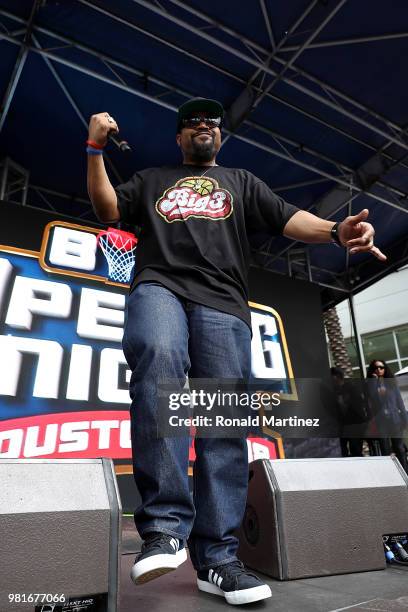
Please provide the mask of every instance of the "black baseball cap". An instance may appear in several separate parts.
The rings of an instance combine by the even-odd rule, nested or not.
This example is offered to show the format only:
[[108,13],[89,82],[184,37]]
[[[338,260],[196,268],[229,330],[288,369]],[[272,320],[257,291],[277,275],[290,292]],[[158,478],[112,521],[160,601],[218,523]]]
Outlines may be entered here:
[[224,113],[224,109],[221,103],[215,100],[197,97],[189,100],[180,106],[178,110],[177,131],[179,133],[182,125],[182,120],[191,116],[197,112],[206,112],[215,117],[221,117],[223,120]]

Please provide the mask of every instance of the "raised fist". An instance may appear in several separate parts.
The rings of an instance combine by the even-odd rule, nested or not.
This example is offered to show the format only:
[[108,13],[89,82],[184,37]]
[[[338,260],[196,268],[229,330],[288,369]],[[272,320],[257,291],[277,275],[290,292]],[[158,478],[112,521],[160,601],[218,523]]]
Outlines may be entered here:
[[105,112],[92,115],[90,120],[89,127],[89,132],[88,139],[93,141],[102,146],[105,146],[107,141],[108,135],[111,131],[117,133],[119,130],[118,126],[115,120],[110,116],[108,112]]

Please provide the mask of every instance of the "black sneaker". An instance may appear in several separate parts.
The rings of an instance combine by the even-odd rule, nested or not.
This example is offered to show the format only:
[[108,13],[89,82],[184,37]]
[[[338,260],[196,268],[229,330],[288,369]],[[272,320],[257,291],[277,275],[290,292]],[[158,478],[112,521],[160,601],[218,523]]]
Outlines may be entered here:
[[268,598],[272,596],[271,588],[259,579],[256,575],[246,570],[242,562],[237,560],[230,563],[218,566],[210,569],[197,572],[197,585],[200,590],[210,593],[224,596],[228,603],[236,605],[249,603]]
[[136,558],[130,574],[131,578],[135,584],[142,584],[160,576],[175,569],[187,559],[187,554],[183,544],[179,539],[163,533],[153,532],[147,536],[142,546],[140,554]]

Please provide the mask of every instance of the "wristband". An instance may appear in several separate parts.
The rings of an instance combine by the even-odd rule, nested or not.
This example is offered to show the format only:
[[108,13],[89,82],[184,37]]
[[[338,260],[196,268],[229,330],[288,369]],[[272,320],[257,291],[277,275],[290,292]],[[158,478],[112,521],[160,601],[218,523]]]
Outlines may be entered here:
[[106,145],[101,145],[92,140],[88,140],[87,139],[86,144],[95,149],[101,150],[105,148],[103,147]]
[[90,146],[89,145],[86,149],[86,152],[91,155],[103,155],[103,150],[101,149],[96,149]]
[[338,230],[340,223],[336,222],[333,226],[330,231],[332,242],[338,246],[343,246],[340,240],[340,238]]

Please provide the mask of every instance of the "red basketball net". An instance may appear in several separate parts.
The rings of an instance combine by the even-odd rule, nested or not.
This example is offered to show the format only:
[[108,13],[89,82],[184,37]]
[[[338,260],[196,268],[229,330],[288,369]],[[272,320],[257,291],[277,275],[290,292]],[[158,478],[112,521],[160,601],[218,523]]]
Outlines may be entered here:
[[115,281],[125,283],[129,282],[135,259],[134,253],[137,243],[137,238],[131,233],[113,228],[109,228],[99,233],[97,237],[97,241],[103,252],[108,263],[108,274],[109,278]]

